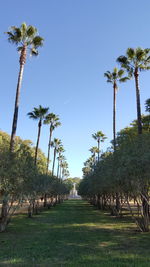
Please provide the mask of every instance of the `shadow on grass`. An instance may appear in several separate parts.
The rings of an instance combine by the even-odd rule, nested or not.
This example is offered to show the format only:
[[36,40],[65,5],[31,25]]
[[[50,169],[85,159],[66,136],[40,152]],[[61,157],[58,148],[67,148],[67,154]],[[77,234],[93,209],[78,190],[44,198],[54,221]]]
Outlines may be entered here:
[[15,217],[12,221],[6,232],[0,235],[0,264],[7,265],[18,265],[22,266],[26,265],[30,266],[38,264],[41,266],[121,266],[148,266],[149,254],[149,246],[150,238],[149,234],[144,234],[136,232],[136,227],[129,218],[123,218],[119,219],[109,216],[95,209],[87,203],[81,200],[70,200],[51,209],[43,212],[31,219],[26,218],[26,215],[21,214]]

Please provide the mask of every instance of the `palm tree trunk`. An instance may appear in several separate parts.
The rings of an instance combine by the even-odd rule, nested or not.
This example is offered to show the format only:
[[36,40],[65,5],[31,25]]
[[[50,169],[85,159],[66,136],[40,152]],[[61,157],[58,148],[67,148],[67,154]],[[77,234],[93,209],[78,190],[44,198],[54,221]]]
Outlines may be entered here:
[[117,87],[116,82],[114,82],[113,89],[114,89],[113,94],[113,134],[114,148],[114,152],[116,149],[116,97]]
[[36,147],[35,152],[35,158],[34,162],[35,166],[37,162],[37,158],[39,143],[40,138],[41,130],[42,123],[40,119],[38,126],[38,134]]
[[62,168],[60,163],[60,167],[59,176],[61,180],[62,177]]
[[94,168],[96,164],[96,153],[94,151],[93,155],[94,159]]
[[136,93],[136,97],[137,109],[137,113],[138,129],[138,134],[142,134],[142,127],[141,112],[140,98],[140,94],[139,81],[139,75],[138,68],[135,68],[134,77],[135,77]]
[[[114,81],[113,90],[114,88],[113,95],[113,133],[114,149],[114,153],[116,150],[116,98],[117,86],[116,81]],[[116,209],[118,213],[120,209],[120,202],[118,193],[116,191]]]
[[62,170],[62,179],[64,179],[64,167]]
[[99,163],[100,153],[100,139],[98,139],[98,161]]
[[27,49],[26,45],[24,45],[22,51],[21,50],[20,63],[20,68],[18,78],[16,93],[15,104],[13,119],[12,128],[10,144],[10,152],[13,152],[14,150],[15,139],[17,126],[18,116],[19,104],[20,92],[22,81],[23,76],[24,66],[26,59],[26,49]]
[[49,137],[48,150],[47,163],[47,168],[46,173],[48,173],[48,169],[50,160],[50,149],[51,145],[52,133],[52,129],[50,126],[50,133]]
[[59,175],[59,169],[60,165],[59,162],[60,164],[59,160],[58,158],[58,160],[57,173],[57,179]]
[[54,155],[53,162],[52,173],[52,177],[54,173],[55,162],[56,156],[56,148],[54,148]]

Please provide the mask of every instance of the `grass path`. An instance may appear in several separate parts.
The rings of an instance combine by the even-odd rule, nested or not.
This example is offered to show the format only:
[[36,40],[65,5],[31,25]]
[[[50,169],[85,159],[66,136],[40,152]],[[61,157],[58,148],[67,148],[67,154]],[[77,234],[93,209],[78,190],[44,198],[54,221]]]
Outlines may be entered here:
[[116,219],[95,209],[87,203],[81,200],[69,200],[48,211],[44,211],[32,219],[26,218],[26,215],[17,215],[13,219],[6,232],[0,234],[0,266],[48,266],[85,267],[105,266],[112,267],[130,266],[141,267],[150,267],[150,234],[137,232],[135,225],[130,220],[130,218],[124,219]]

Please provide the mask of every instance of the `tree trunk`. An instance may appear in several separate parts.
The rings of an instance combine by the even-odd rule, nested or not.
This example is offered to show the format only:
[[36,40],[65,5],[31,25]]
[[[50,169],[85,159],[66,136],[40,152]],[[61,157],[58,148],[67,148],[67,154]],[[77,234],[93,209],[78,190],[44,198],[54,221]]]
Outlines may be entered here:
[[113,95],[113,134],[114,148],[114,152],[116,149],[116,99],[117,85],[115,81],[114,80],[113,90],[114,88]]
[[[62,168],[60,163],[60,167],[59,176],[61,180],[62,177]],[[61,161],[61,163],[62,163],[62,162]]]
[[32,218],[32,205],[30,201],[28,208],[28,218]]
[[38,134],[36,147],[35,154],[35,158],[34,163],[36,166],[37,160],[38,149],[40,137],[41,131],[42,122],[40,118],[40,120],[38,126]]
[[146,187],[145,185],[145,188],[142,193],[142,198],[141,196],[142,201],[143,219],[142,217],[143,221],[142,223],[143,225],[143,230],[144,232],[148,232],[149,231],[150,221],[150,208],[148,202],[149,204],[148,188],[147,190],[148,186]]
[[54,173],[55,162],[56,156],[56,148],[54,148],[54,155],[53,162],[52,173],[52,177]]
[[26,59],[26,49],[27,49],[26,45],[24,45],[21,52],[20,61],[20,68],[18,78],[16,93],[15,104],[13,119],[12,128],[10,143],[10,152],[13,152],[14,150],[15,139],[17,126],[18,116],[19,104],[20,92],[22,81],[23,76],[24,66]]
[[134,77],[135,77],[136,93],[136,98],[137,110],[137,114],[138,130],[138,134],[142,134],[142,126],[141,111],[140,99],[140,95],[139,80],[139,75],[138,68],[135,68]]
[[98,161],[99,163],[100,153],[100,139],[98,139]]
[[50,149],[51,145],[52,133],[52,129],[50,125],[50,133],[49,137],[48,150],[47,163],[47,174],[48,172],[49,165],[50,159]]
[[120,209],[120,202],[119,195],[120,194],[116,193],[116,207],[117,215],[119,213]]
[[57,173],[57,179],[59,176],[59,169],[60,165],[59,162],[59,158],[58,160]]
[[0,222],[0,232],[4,232],[8,223],[8,201],[5,199],[4,198],[2,205],[1,213]]
[[44,200],[43,207],[47,207],[47,194],[44,194]]

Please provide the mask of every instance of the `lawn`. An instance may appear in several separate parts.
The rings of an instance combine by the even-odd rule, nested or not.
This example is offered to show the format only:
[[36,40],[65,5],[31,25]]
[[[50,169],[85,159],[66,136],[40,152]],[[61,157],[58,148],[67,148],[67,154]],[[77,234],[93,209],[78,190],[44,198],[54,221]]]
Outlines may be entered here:
[[40,215],[36,215],[33,219],[28,219],[25,214],[16,215],[8,227],[6,232],[0,234],[0,266],[60,266],[76,267],[81,266],[85,267],[100,266],[118,267],[123,266],[147,267],[150,266],[150,234],[138,232],[136,226],[129,217],[119,219],[109,216],[109,214],[101,212],[97,210],[84,201],[80,200],[69,200],[49,210],[43,211]]

